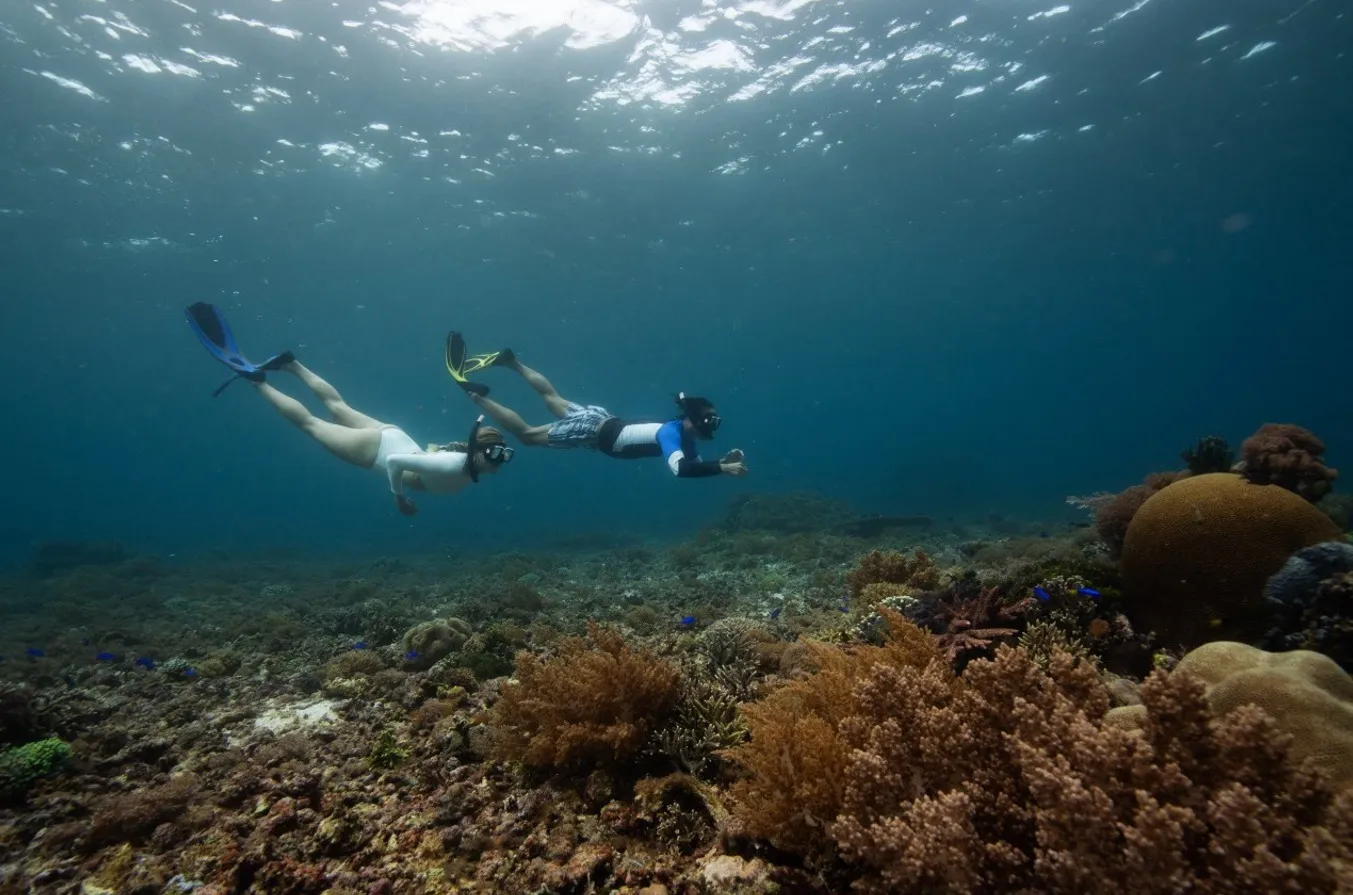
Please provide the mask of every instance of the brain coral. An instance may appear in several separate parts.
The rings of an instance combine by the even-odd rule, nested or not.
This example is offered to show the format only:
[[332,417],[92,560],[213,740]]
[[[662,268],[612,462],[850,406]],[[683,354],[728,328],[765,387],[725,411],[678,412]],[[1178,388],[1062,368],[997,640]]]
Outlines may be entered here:
[[1214,473],[1182,479],[1151,496],[1133,517],[1124,540],[1121,561],[1124,600],[1130,618],[1140,626],[1154,630],[1164,644],[1194,646],[1217,638],[1250,639],[1262,635],[1267,617],[1263,594],[1266,582],[1296,550],[1341,536],[1331,519],[1292,492],[1275,485],[1256,485],[1233,473]]
[[[1192,650],[1180,662],[1174,672],[1193,674],[1205,682],[1209,702],[1216,713],[1225,714],[1244,704],[1255,704],[1273,718],[1282,730],[1293,736],[1292,756],[1298,760],[1312,758],[1339,788],[1353,786],[1353,678],[1326,655],[1304,650],[1272,653],[1238,642],[1217,641]],[[1128,728],[1139,727],[1143,716],[1140,705],[1111,709],[1109,723]]]

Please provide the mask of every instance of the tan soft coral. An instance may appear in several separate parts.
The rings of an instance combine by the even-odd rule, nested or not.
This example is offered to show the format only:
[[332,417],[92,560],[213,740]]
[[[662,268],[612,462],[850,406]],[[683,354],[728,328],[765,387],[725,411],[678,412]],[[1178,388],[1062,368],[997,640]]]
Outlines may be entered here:
[[1187,676],[1156,675],[1141,688],[1148,723],[1140,736],[1100,723],[1108,701],[1089,667],[1061,654],[1046,676],[1021,652],[1007,647],[992,661],[970,665],[959,695],[940,685],[944,676],[934,665],[922,671],[878,668],[861,687],[863,713],[844,724],[852,755],[841,819],[831,830],[845,857],[868,868],[856,888],[867,893],[1033,891],[1050,894],[1098,891],[1106,879],[1130,881],[1139,892],[1338,892],[1353,870],[1353,840],[1338,838],[1353,825],[1353,795],[1336,796],[1323,779],[1297,768],[1285,758],[1288,740],[1263,713],[1251,709],[1213,719],[1199,682]]
[[631,648],[617,632],[590,623],[587,638],[571,637],[560,639],[555,656],[543,659],[526,652],[518,653],[514,680],[505,686],[489,717],[494,757],[519,761],[535,767],[574,770],[622,763],[633,756],[674,709],[680,692],[681,673],[674,665],[648,652]]
[[856,568],[846,575],[846,580],[854,597],[860,597],[868,586],[882,583],[900,585],[919,591],[936,590],[940,583],[940,572],[933,560],[918,547],[910,557],[895,551],[873,550],[861,558]]
[[733,786],[738,820],[744,831],[787,850],[815,855],[832,847],[822,834],[838,813],[844,797],[844,772],[849,757],[840,730],[845,717],[858,713],[855,695],[858,683],[874,668],[920,668],[942,659],[929,635],[885,605],[878,610],[887,619],[890,639],[884,646],[857,645],[846,650],[808,639],[797,643],[798,665],[813,669],[810,675],[789,681],[758,702],[743,706],[743,716],[751,733],[750,740],[724,753],[749,773]]
[[[1316,652],[1300,650],[1272,653],[1241,643],[1222,641],[1209,643],[1186,654],[1172,673],[1194,675],[1204,683],[1211,709],[1223,716],[1249,704],[1258,707],[1272,717],[1280,730],[1292,737],[1291,756],[1296,760],[1312,759],[1340,787],[1353,788],[1353,678],[1328,657]],[[1112,710],[1111,721],[1126,728],[1140,727],[1143,722],[1141,707],[1128,706]]]
[[[1091,666],[1059,651],[1044,672],[1023,651],[1002,646],[995,659],[974,661],[960,678],[931,647],[929,656],[917,645],[880,662],[823,658],[822,670],[750,709],[751,741],[734,752],[751,775],[734,788],[734,812],[749,833],[816,859],[819,867],[832,868],[833,849],[847,863],[835,865],[857,891],[880,893],[1090,892],[1113,879],[1137,892],[1343,892],[1353,878],[1353,793],[1337,794],[1324,778],[1287,760],[1290,741],[1267,716],[1252,707],[1214,718],[1199,680],[1191,676],[1156,674],[1141,687],[1146,725],[1135,733],[1104,721],[1109,699]],[[806,751],[797,735],[808,733],[815,746]]]

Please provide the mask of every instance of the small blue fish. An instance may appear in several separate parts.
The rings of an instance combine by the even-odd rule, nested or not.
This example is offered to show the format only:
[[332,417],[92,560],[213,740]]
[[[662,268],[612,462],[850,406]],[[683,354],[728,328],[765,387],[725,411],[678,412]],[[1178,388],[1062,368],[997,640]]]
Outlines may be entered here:
[[154,670],[156,667],[156,663],[152,658],[145,656],[141,656],[136,659],[134,663],[135,665],[143,667],[149,670]]
[[420,654],[416,650],[410,649],[404,656],[405,661],[414,661],[418,659]]
[[44,658],[46,655],[44,650],[40,648],[28,647],[25,651],[26,655],[31,658]]
[[95,657],[96,660],[102,662],[111,662],[116,661],[117,656],[107,651],[98,653]]
[[82,638],[82,642],[81,640],[83,646],[89,646],[90,642],[89,638],[85,637],[87,638]]
[[1089,587],[1082,587],[1078,589],[1078,593],[1084,596],[1096,599],[1100,597],[1101,593],[1097,590]]
[[364,650],[368,648],[367,642],[363,640],[356,642],[352,644],[352,650]]
[[848,613],[850,610],[849,605],[843,602],[839,607],[838,605],[838,610],[843,613]]
[[778,607],[770,611],[769,616],[772,619],[778,619],[782,611],[782,607]]
[[199,673],[192,667],[187,667],[189,668],[184,669],[183,674],[185,677],[194,678],[198,677]]
[[1047,590],[1041,586],[1035,586],[1033,590],[1036,597],[1040,600],[1045,601],[1051,601],[1051,596]]
[[687,627],[695,625],[697,621],[696,617],[692,615],[688,615],[681,618],[680,623],[682,626]]

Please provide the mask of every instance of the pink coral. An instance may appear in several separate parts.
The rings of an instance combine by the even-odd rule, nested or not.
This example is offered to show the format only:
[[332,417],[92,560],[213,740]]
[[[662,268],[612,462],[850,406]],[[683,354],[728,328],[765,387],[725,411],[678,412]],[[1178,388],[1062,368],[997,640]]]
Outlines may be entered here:
[[1319,501],[1329,491],[1338,475],[1338,470],[1326,466],[1322,457],[1325,450],[1325,444],[1307,429],[1292,424],[1265,424],[1241,444],[1241,460],[1236,469],[1255,484],[1275,484],[1294,492],[1313,503]]
[[1046,676],[1020,651],[1004,647],[994,660],[971,664],[957,693],[948,685],[948,672],[938,662],[920,671],[880,666],[859,688],[860,714],[843,722],[843,738],[852,748],[842,812],[831,831],[844,856],[866,868],[856,887],[864,892],[995,892],[1081,893],[1101,890],[1105,879],[1132,881],[1139,892],[1337,892],[1353,871],[1353,792],[1336,795],[1325,780],[1287,761],[1288,739],[1257,709],[1213,718],[1199,682],[1184,675],[1154,675],[1141,689],[1149,721],[1141,736],[1101,723],[1108,700],[1090,668],[1060,653]]

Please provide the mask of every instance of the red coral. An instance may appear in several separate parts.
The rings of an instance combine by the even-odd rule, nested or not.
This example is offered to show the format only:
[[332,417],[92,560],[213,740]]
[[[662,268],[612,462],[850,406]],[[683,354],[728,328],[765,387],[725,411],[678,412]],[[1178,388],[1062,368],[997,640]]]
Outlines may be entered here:
[[960,588],[949,601],[939,603],[935,616],[945,630],[935,636],[937,645],[951,663],[969,657],[968,654],[988,649],[996,638],[1015,636],[1019,629],[1002,625],[1016,623],[1034,603],[1033,598],[1026,598],[1010,605],[1002,605],[1000,587],[981,588],[976,594],[964,594]]
[[1292,424],[1265,424],[1241,444],[1241,461],[1237,468],[1249,481],[1259,484],[1275,484],[1294,492],[1312,503],[1318,502],[1330,489],[1338,474],[1337,470],[1326,466],[1322,458],[1325,448],[1324,443],[1307,429]]

